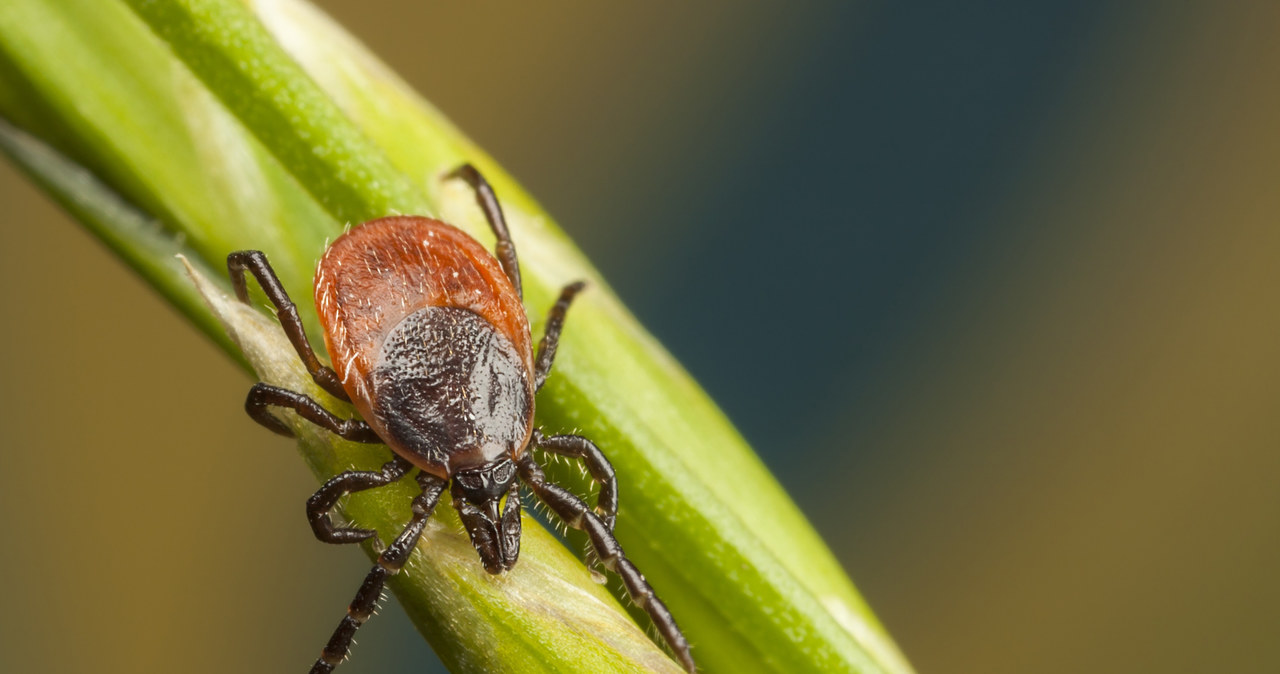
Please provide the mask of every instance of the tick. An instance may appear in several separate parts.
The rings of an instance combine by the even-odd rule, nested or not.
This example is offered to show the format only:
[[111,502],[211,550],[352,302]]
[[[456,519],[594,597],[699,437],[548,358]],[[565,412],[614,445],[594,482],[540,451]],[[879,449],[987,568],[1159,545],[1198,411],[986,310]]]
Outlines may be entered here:
[[[307,518],[319,541],[336,544],[358,543],[375,536],[376,531],[334,524],[329,514],[343,495],[391,484],[413,473],[421,492],[413,501],[410,522],[378,558],[310,672],[330,673],[348,654],[354,633],[373,613],[387,578],[404,567],[446,487],[485,569],[495,575],[517,564],[521,532],[521,482],[567,525],[586,532],[598,561],[621,577],[632,600],[644,610],[686,671],[696,670],[687,642],[668,609],[624,552],[613,533],[618,504],[615,472],[606,457],[589,439],[575,435],[543,435],[534,425],[534,395],[547,380],[568,308],[584,283],[566,285],[550,311],[535,354],[524,308],[518,258],[496,196],[479,172],[466,164],[449,175],[469,183],[496,237],[495,256],[458,228],[427,217],[395,216],[369,221],[340,236],[326,251],[315,272],[314,297],[332,367],[322,364],[310,346],[297,310],[261,251],[239,251],[228,255],[228,271],[238,299],[248,302],[245,272],[251,272],[275,307],[281,325],[315,382],[334,397],[351,402],[362,418],[344,420],[307,395],[262,383],[252,386],[244,405],[251,418],[274,432],[292,437],[292,431],[269,410],[283,407],[347,440],[387,445],[395,456],[377,471],[348,471],[330,478],[306,503]],[[548,481],[532,453],[531,447],[582,461],[600,487],[595,509],[567,490]]]

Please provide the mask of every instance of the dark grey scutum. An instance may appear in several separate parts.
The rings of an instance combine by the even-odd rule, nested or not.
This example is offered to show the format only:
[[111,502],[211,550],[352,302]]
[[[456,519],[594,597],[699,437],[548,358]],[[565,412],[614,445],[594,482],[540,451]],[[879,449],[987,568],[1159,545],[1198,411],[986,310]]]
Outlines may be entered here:
[[530,386],[522,359],[514,344],[480,316],[469,310],[455,307],[427,307],[409,315],[390,331],[383,345],[381,359],[372,372],[374,411],[398,445],[434,464],[454,470],[487,462],[504,455],[514,457],[525,441],[532,412]]

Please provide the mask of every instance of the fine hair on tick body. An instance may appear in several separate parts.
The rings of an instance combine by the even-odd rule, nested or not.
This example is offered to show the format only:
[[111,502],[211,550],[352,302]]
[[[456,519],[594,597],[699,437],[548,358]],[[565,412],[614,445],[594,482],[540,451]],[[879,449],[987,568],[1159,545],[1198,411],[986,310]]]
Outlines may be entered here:
[[[261,383],[252,386],[244,406],[254,420],[276,433],[293,437],[293,431],[271,411],[283,407],[345,439],[387,445],[394,456],[378,471],[347,471],[331,477],[307,502],[307,517],[318,540],[336,544],[357,543],[376,536],[374,530],[335,525],[329,514],[345,494],[381,487],[412,476],[420,490],[405,528],[382,552],[310,672],[329,673],[347,657],[354,634],[373,613],[387,578],[399,572],[415,549],[427,522],[446,487],[486,571],[496,574],[511,569],[518,560],[521,532],[521,483],[565,525],[585,531],[597,561],[620,576],[632,601],[646,612],[672,653],[688,672],[696,670],[689,646],[668,609],[624,552],[613,533],[618,506],[616,475],[606,456],[589,439],[576,435],[545,435],[534,426],[534,402],[551,369],[568,308],[585,283],[567,284],[550,310],[535,354],[523,299],[518,257],[495,193],[477,170],[466,164],[448,175],[470,184],[497,240],[494,255],[458,228],[424,216],[395,216],[369,221],[344,233],[327,248],[314,277],[315,302],[332,368],[322,363],[311,348],[297,310],[261,251],[238,251],[228,255],[228,270],[238,299],[249,302],[245,272],[252,274],[276,308],[282,327],[316,384],[335,397],[352,403],[361,418],[342,419],[305,394]],[[547,478],[529,449],[534,448],[581,462],[600,487],[595,507]]]

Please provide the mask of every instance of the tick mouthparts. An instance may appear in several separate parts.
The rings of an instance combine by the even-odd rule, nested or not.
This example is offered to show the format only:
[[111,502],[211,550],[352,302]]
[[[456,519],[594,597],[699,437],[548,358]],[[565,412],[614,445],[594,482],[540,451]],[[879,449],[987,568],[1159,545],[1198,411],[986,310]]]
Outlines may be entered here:
[[485,502],[484,507],[485,514],[488,520],[494,525],[496,534],[502,520],[500,506],[501,508],[501,498],[494,498]]

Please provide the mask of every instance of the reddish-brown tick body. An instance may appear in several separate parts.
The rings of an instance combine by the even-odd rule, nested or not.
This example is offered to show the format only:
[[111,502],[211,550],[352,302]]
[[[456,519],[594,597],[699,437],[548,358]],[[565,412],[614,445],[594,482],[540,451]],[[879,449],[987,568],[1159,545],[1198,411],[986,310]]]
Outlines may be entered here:
[[[667,608],[623,550],[613,533],[618,506],[616,475],[606,456],[589,439],[575,435],[544,435],[533,427],[534,395],[548,379],[568,307],[584,283],[568,283],[549,311],[536,357],[524,308],[518,258],[495,193],[477,170],[465,164],[449,175],[469,182],[496,238],[495,257],[464,232],[434,219],[412,216],[387,217],[364,223],[338,238],[326,251],[315,276],[315,300],[332,368],[322,363],[312,349],[299,313],[262,251],[236,251],[228,256],[229,277],[239,300],[249,302],[245,273],[252,274],[276,308],[282,328],[316,384],[333,397],[351,401],[363,419],[344,419],[307,394],[260,382],[251,388],[244,405],[252,419],[282,436],[295,433],[273,410],[285,409],[349,441],[387,444],[396,456],[376,471],[348,470],[332,477],[307,501],[307,517],[318,540],[340,545],[374,538],[375,530],[336,525],[329,515],[344,495],[389,485],[412,474],[422,492],[412,501],[412,516],[400,534],[383,550],[310,673],[329,674],[346,657],[356,630],[371,616],[387,579],[400,571],[416,548],[428,520],[446,489],[486,571],[497,574],[512,569],[518,559],[521,533],[521,483],[566,525],[586,532],[598,563],[618,574],[633,602],[647,613],[686,671],[696,671],[688,643]],[[529,447],[580,461],[599,486],[595,507],[547,479]]]
[[317,269],[314,292],[328,352],[345,391],[366,422],[400,455],[423,470],[446,479],[460,470],[477,467],[504,456],[517,460],[527,445],[533,429],[534,362],[528,320],[516,290],[496,259],[475,240],[452,226],[426,217],[402,216],[373,220],[343,235],[330,246]]

